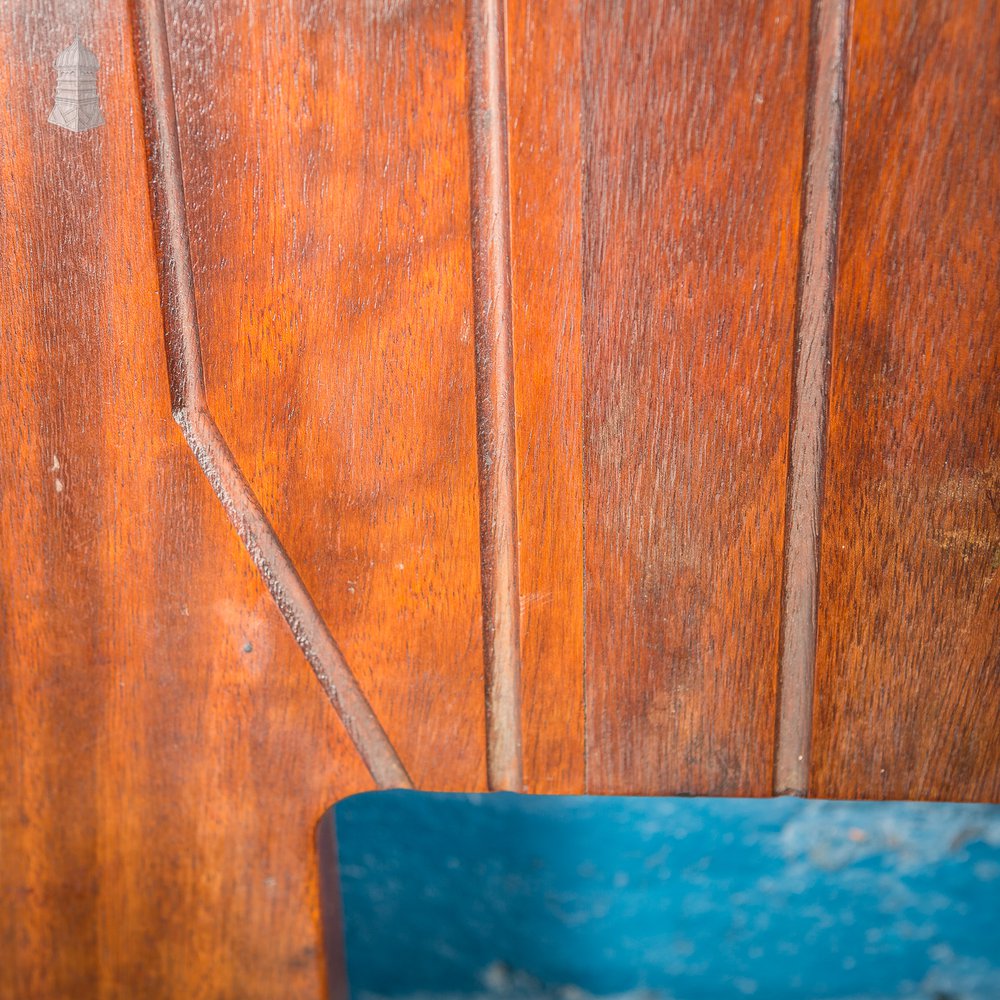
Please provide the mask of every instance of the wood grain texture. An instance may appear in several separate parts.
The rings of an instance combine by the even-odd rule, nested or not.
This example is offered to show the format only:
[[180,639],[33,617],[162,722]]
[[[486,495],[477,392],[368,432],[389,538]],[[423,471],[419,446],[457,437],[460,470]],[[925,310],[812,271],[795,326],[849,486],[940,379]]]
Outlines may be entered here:
[[[330,801],[371,784],[212,493],[170,416],[133,55],[125,10],[119,3],[52,5],[31,1],[0,10],[0,85],[9,97],[0,108],[0,255],[4,271],[20,278],[0,284],[0,383],[7,408],[0,429],[0,950],[0,996],[13,999],[318,996],[321,982],[312,826]],[[53,58],[78,32],[101,60],[99,85],[107,125],[79,136],[46,124],[54,83]]]
[[997,192],[1000,188],[1000,20],[991,4],[957,0],[916,5],[857,0],[853,23],[823,531],[812,793],[826,797],[1000,799],[1000,562],[1000,398]]
[[153,231],[155,235],[169,387],[173,415],[218,498],[330,702],[334,705],[358,752],[379,788],[413,788],[409,777],[314,602],[232,454],[207,406],[181,171],[181,166],[165,18],[161,0],[139,0],[131,9],[143,114]]
[[508,12],[508,87],[512,238],[513,319],[517,432],[524,762],[526,789],[539,793],[581,794],[585,786],[583,658],[583,528],[581,172],[580,120],[581,76],[581,12],[578,0],[510,0]]
[[[124,0],[10,0],[0,6],[0,570],[0,998],[257,999],[322,995],[314,825],[329,803],[373,784],[172,418],[134,51]],[[766,0],[648,3],[605,0],[512,0],[508,20],[511,273],[526,788],[554,792],[767,794],[773,787],[782,554],[801,229],[810,5]],[[167,13],[208,401],[226,439],[417,784],[427,788],[484,790],[486,755],[474,304],[470,73],[465,0],[207,4],[170,0]],[[988,3],[857,0],[852,29],[819,586],[811,795],[1000,800],[1000,400],[997,191],[1000,187],[1000,26]],[[77,33],[98,56],[105,126],[78,136],[48,124],[56,55]]]
[[521,732],[521,702],[514,371],[511,308],[510,202],[508,165],[506,63],[506,9],[503,0],[467,0],[466,33],[469,74],[470,188],[471,231],[477,383],[476,388],[479,474],[480,537],[487,745],[487,773],[490,790],[522,791],[523,783]]
[[809,103],[806,133],[795,354],[786,504],[778,708],[773,788],[776,794],[807,793],[814,692],[822,487],[825,464],[826,432],[839,213],[850,0],[817,0],[813,3],[810,48]]
[[808,5],[802,2],[595,3],[583,8],[583,287],[585,582],[588,784],[591,792],[765,794],[771,790],[784,502],[807,69]]
[[251,10],[240,3],[167,5],[185,190],[208,398],[220,429],[416,784],[425,788],[483,788],[485,756],[470,245],[468,137],[462,2],[424,6],[320,2],[293,9],[279,3]]

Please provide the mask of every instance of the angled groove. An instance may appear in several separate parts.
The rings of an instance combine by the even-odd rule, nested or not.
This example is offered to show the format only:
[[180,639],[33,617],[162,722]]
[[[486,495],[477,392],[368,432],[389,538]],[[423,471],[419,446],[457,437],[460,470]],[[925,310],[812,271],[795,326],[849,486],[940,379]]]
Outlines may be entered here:
[[509,197],[505,33],[505,8],[503,0],[467,0],[467,56],[469,69],[470,185],[479,477],[481,566],[487,735],[487,770],[490,789],[517,791],[522,789],[520,658],[513,347],[511,308],[510,207]]
[[164,11],[161,0],[135,0],[131,5],[144,124],[153,222],[156,241],[171,405],[177,423],[326,694],[338,712],[363,761],[380,787],[412,787],[409,777],[313,601],[222,436],[207,406],[185,212],[180,157]]
[[809,100],[806,134],[793,391],[786,503],[779,694],[773,787],[776,794],[808,794],[817,633],[822,501],[835,285],[850,10],[850,0],[814,0],[811,22]]

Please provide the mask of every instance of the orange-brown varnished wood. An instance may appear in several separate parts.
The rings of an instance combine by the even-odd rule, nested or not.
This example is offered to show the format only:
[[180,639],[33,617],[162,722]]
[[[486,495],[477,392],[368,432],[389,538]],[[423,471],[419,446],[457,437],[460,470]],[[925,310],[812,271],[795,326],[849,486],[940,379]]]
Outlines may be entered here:
[[[479,4],[462,1],[165,2],[207,399],[218,426],[385,730],[418,788],[477,791],[487,787],[483,599],[500,626],[505,683],[515,677],[519,607],[524,785],[531,792],[768,794],[773,788],[788,458],[799,464],[803,510],[784,603],[801,603],[791,649],[789,773],[815,796],[1000,800],[1000,364],[997,193],[1000,188],[1000,25],[989,4],[968,0],[853,0],[842,174],[836,144],[842,49],[831,47],[812,66],[826,93],[809,92],[810,7],[836,43],[847,0],[506,0]],[[323,996],[314,824],[330,803],[374,784],[172,415],[157,266],[171,263],[151,217],[137,59],[126,0],[14,0],[0,7],[0,823],[0,1000],[258,1000]],[[97,55],[104,126],[77,136],[48,123],[56,55],[78,35]],[[477,408],[488,433],[509,418],[511,339],[516,463],[507,436],[502,473],[477,467]],[[505,40],[510,233],[505,249],[501,101]],[[793,362],[797,323],[814,356],[797,386]],[[475,327],[494,349],[477,392]],[[815,648],[812,635],[817,510],[821,513]],[[519,779],[514,739],[504,746],[505,784]],[[802,188],[807,133],[816,194]],[[803,725],[815,679],[812,755]]]
[[793,388],[790,421],[783,565],[781,640],[773,783],[774,793],[804,795],[808,789],[814,692],[820,532],[837,244],[839,214],[850,0],[813,0],[810,48],[809,104],[806,128]]
[[967,0],[913,4],[856,0],[852,33],[821,566],[814,745],[810,791],[821,796],[997,800],[1000,796],[1000,389],[997,192],[1000,187],[1000,22],[991,6]]
[[[0,259],[5,277],[0,287],[0,538],[0,997],[22,1000],[319,996],[321,986],[312,826],[329,802],[371,783],[170,415],[131,36],[122,4],[9,4],[0,16],[0,162]],[[98,55],[105,126],[77,136],[46,123],[56,78],[51,63],[77,32]]]
[[470,241],[467,89],[461,0],[428,7],[318,3],[304,7],[166,4],[196,293],[209,403],[221,430],[410,774],[420,788],[479,789],[486,783]]
[[588,785],[592,792],[767,794],[771,789],[787,441],[796,289],[809,15],[806,2],[608,3],[584,3],[582,53],[584,466],[585,584]]
[[580,7],[578,0],[510,0],[508,7],[508,89],[518,475],[524,766],[528,791],[567,794],[584,792],[582,407],[580,82],[582,73]]
[[469,79],[469,94],[471,243],[477,379],[476,386],[479,475],[480,535],[488,780],[491,791],[523,791],[520,654],[514,368],[511,302],[510,203],[507,138],[506,43],[506,12],[504,0],[468,0],[465,32]]
[[405,770],[287,552],[281,544],[211,414],[206,397],[182,177],[165,14],[160,0],[140,0],[132,8],[137,65],[143,111],[153,230],[156,243],[167,369],[173,416],[308,661],[327,698],[333,704],[378,787],[413,787]]

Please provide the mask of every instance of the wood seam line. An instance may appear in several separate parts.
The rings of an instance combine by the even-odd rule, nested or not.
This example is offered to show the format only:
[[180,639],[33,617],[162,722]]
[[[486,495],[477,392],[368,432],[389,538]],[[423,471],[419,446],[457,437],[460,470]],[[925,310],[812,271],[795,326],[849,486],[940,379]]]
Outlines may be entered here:
[[470,196],[480,518],[480,540],[487,745],[487,776],[490,790],[520,791],[523,786],[521,715],[515,411],[511,285],[510,214],[504,0],[467,0],[466,46],[469,78]]
[[156,243],[169,387],[174,418],[326,694],[340,716],[359,753],[379,788],[412,787],[409,777],[295,567],[278,538],[209,411],[204,381],[184,200],[181,165],[163,0],[135,0],[130,4],[143,116],[152,221]]
[[814,0],[810,27],[809,84],[805,142],[793,384],[787,479],[776,744],[773,783],[774,794],[808,794],[816,661],[822,508],[839,215],[850,13],[850,0]]

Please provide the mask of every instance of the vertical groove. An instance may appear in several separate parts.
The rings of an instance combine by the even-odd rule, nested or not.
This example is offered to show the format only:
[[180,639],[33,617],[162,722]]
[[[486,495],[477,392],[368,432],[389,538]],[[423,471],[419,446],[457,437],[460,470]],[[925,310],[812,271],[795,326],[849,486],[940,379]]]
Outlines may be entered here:
[[774,793],[807,795],[808,789],[817,635],[822,499],[838,233],[850,0],[813,0],[810,44],[809,105],[807,116],[791,427],[789,447],[782,603],[781,653],[774,780]]
[[363,760],[379,787],[411,787],[410,779],[304,584],[222,436],[207,406],[183,192],[181,165],[163,0],[135,0],[131,7],[144,126],[153,226],[156,244],[169,385],[174,418],[326,694],[340,716]]
[[480,510],[480,528],[488,777],[490,789],[516,791],[522,788],[520,661],[513,349],[511,309],[510,216],[505,65],[505,0],[467,0],[467,50],[469,77],[471,241],[472,249]]

